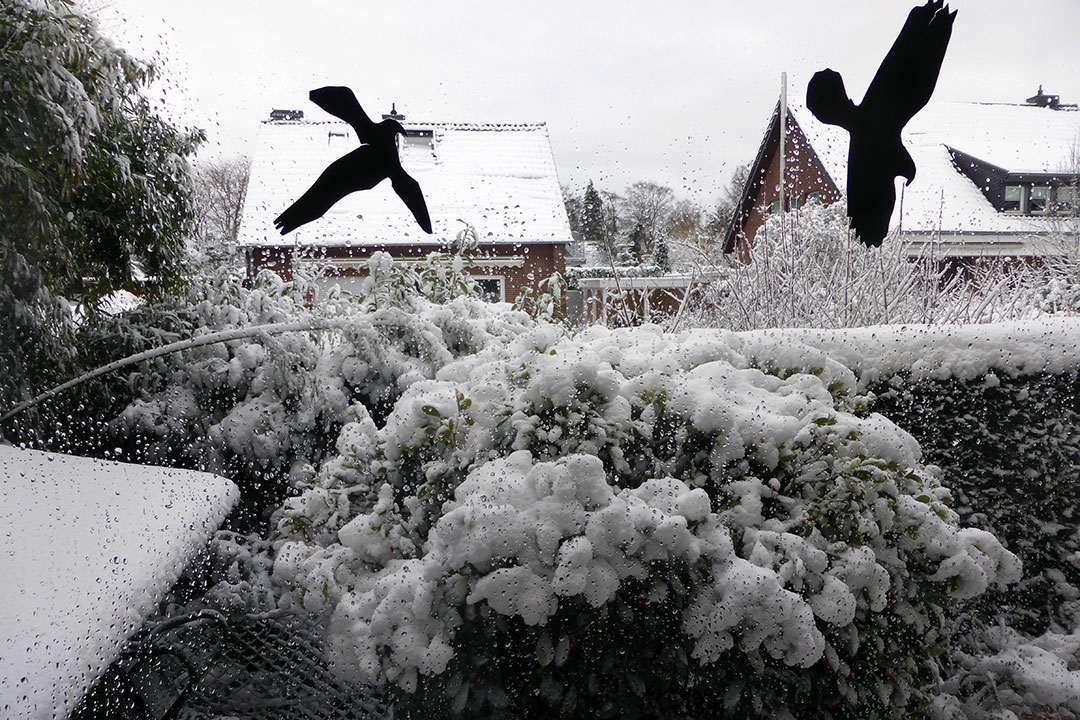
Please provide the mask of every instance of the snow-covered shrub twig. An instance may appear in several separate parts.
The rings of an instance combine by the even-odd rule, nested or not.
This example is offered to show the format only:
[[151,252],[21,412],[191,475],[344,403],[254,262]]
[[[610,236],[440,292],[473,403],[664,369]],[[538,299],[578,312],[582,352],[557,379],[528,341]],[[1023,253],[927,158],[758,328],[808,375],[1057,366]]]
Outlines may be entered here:
[[[987,262],[974,265],[962,273],[946,274],[931,245],[920,258],[908,258],[904,244],[892,234],[880,249],[866,249],[851,234],[843,205],[810,203],[794,212],[770,217],[756,237],[747,263],[735,262],[729,267],[718,269],[718,279],[712,282],[693,319],[694,324],[738,330],[783,327],[845,328],[900,323],[948,324],[989,322],[1038,316],[1046,311],[1063,294],[1047,284],[1041,269],[1020,263]],[[1046,285],[1042,300],[1037,289]]]

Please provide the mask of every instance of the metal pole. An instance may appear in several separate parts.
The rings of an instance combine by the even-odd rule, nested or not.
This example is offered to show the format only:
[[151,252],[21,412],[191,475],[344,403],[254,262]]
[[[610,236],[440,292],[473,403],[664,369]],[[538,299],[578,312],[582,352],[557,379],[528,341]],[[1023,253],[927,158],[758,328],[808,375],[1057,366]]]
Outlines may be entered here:
[[787,116],[787,82],[786,71],[781,76],[780,103],[779,140],[779,172],[780,176],[779,191],[780,212],[783,213],[787,210],[785,201],[786,197],[786,138]]

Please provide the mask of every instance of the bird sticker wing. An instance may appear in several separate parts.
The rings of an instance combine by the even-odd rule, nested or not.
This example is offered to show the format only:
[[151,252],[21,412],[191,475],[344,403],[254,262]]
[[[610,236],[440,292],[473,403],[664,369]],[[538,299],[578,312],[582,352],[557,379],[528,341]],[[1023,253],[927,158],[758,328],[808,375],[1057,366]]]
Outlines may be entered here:
[[393,189],[409,208],[424,231],[429,234],[433,233],[432,225],[424,197],[418,182],[402,170],[391,176]]
[[309,94],[310,100],[327,112],[349,123],[354,129],[361,143],[372,143],[372,131],[375,125],[362,108],[351,89],[343,86],[329,86],[312,90]]
[[929,100],[935,87],[950,38],[956,11],[951,12],[943,0],[928,0],[927,4],[913,8],[893,45],[882,62],[864,97],[860,106],[880,117],[887,117],[901,129]]
[[307,191],[279,216],[274,222],[282,235],[321,217],[340,200],[350,193],[371,188],[386,177],[386,172],[372,162],[372,147],[364,145],[343,156],[332,163],[325,169]]

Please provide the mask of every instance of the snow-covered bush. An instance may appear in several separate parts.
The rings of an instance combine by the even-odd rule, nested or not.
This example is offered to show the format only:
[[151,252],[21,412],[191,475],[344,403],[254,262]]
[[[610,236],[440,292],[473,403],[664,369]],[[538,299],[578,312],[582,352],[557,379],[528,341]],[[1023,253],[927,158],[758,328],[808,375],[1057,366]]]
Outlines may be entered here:
[[574,716],[901,716],[929,699],[956,604],[1019,577],[1019,562],[987,531],[960,528],[935,469],[921,464],[915,440],[881,416],[865,414],[852,372],[805,346],[713,331],[666,335],[654,327],[615,331],[593,328],[570,338],[554,327],[539,324],[446,362],[432,375],[408,384],[382,423],[358,402],[337,440],[337,451],[279,512],[274,577],[285,593],[281,604],[325,617],[337,668],[360,683],[393,684],[402,708],[421,707],[424,715],[467,712],[487,717]]
[[1080,220],[1076,216],[1057,223],[1056,232],[1049,238],[1047,243],[1052,252],[1043,259],[1045,266],[1042,282],[1033,289],[1030,304],[1038,308],[1041,312],[1080,315]]
[[[311,331],[261,334],[185,350],[134,366],[127,374],[107,376],[66,395],[49,412],[67,411],[40,442],[48,447],[132,461],[188,467],[226,474],[241,485],[246,526],[284,499],[289,484],[318,466],[344,424],[355,417],[354,404],[381,421],[408,385],[433,375],[444,364],[517,332],[529,319],[522,314],[495,313],[489,306],[457,299],[444,305],[432,305],[420,292],[440,286],[379,252],[369,261],[371,274],[357,295],[344,294],[335,286],[327,290],[302,275],[287,283],[265,272],[251,290],[227,272],[201,277],[176,295],[164,297],[118,317],[102,317],[82,329],[85,344],[101,364],[150,348],[223,330],[310,321]],[[442,274],[448,284],[461,272],[452,268]]]
[[[697,304],[691,321],[699,326],[742,330],[785,327],[843,328],[899,323],[980,323],[1035,316],[1050,310],[1061,294],[1061,282],[1051,287],[1039,270],[1020,264],[990,264],[949,276],[939,268],[930,250],[927,256],[912,261],[894,234],[878,249],[868,249],[858,242],[849,228],[845,205],[837,203],[827,206],[812,202],[790,213],[771,215],[758,233],[747,264],[737,262],[721,270]],[[1045,285],[1047,289],[1041,295],[1035,289]]]
[[954,650],[951,655],[956,666],[943,686],[944,692],[934,701],[933,716],[952,720],[994,717],[1011,718],[1074,718],[1080,716],[1080,670],[1077,666],[1080,655],[1080,629],[1065,633],[1049,632],[1032,639],[1003,624],[989,627],[967,639],[966,648]]

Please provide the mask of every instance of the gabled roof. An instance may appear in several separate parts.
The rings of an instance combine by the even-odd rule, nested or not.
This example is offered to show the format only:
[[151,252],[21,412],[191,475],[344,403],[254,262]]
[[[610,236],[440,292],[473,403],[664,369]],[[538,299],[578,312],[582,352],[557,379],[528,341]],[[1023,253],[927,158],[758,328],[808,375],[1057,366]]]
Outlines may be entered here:
[[[730,253],[734,250],[745,221],[749,216],[763,186],[766,174],[779,148],[780,103],[778,102],[772,113],[763,138],[753,161],[750,166],[738,203],[729,222],[725,236],[724,253]],[[792,106],[789,98],[786,134],[791,138],[800,136],[807,141],[809,152],[825,170],[825,176],[838,196],[842,196],[845,185],[846,152],[847,144],[846,136],[827,137],[828,131],[840,129],[818,123],[822,131],[816,134],[817,146],[813,143],[800,126],[800,121],[791,112]],[[803,108],[803,115],[810,114]]]
[[1075,106],[1060,106],[1056,109],[1026,104],[941,102],[931,109],[925,122],[918,122],[912,134],[913,141],[919,137],[943,143],[1015,174],[1076,172],[1077,168],[1068,166],[1070,155],[1080,141],[1080,113]]
[[[1069,173],[1068,160],[1080,138],[1080,114],[1074,107],[1053,109],[1031,105],[952,102],[933,100],[909,122],[902,137],[918,168],[913,183],[903,188],[902,216],[899,192],[890,227],[908,233],[952,235],[997,234],[1027,235],[1046,232],[1053,220],[1036,216],[1008,215],[997,211],[976,185],[955,166],[948,148],[956,149],[1014,173]],[[837,188],[846,188],[848,133],[841,128],[823,124],[806,109],[801,99],[789,103],[789,112],[796,119]]]
[[426,135],[409,137],[400,153],[403,167],[421,185],[433,224],[434,234],[425,234],[387,180],[370,190],[348,195],[323,216],[282,238],[273,226],[273,219],[303,193],[329,164],[360,145],[351,127],[340,121],[310,122],[264,122],[260,130],[239,235],[240,245],[335,246],[435,245],[451,243],[466,223],[475,228],[482,243],[509,244],[568,243],[572,240],[547,130],[545,124],[402,123],[409,133]]
[[[950,148],[1016,176],[1077,173],[1077,167],[1069,165],[1080,149],[1080,113],[1075,106],[1044,107],[1025,104],[958,103],[934,99],[918,113],[906,126],[902,137],[918,168],[912,186],[897,185],[897,199],[889,229],[901,228],[910,243],[939,239],[952,245],[946,254],[1027,254],[1056,251],[1039,245],[1033,239],[1059,229],[1061,218],[999,213],[973,181],[956,166]],[[805,84],[795,83],[788,97],[788,118],[808,140],[814,155],[841,196],[847,192],[848,133],[838,126],[821,124],[805,106]],[[756,202],[758,186],[777,148],[780,106],[774,109],[753,165],[751,176],[743,193],[742,216]],[[725,250],[730,250],[740,227],[732,223]]]

